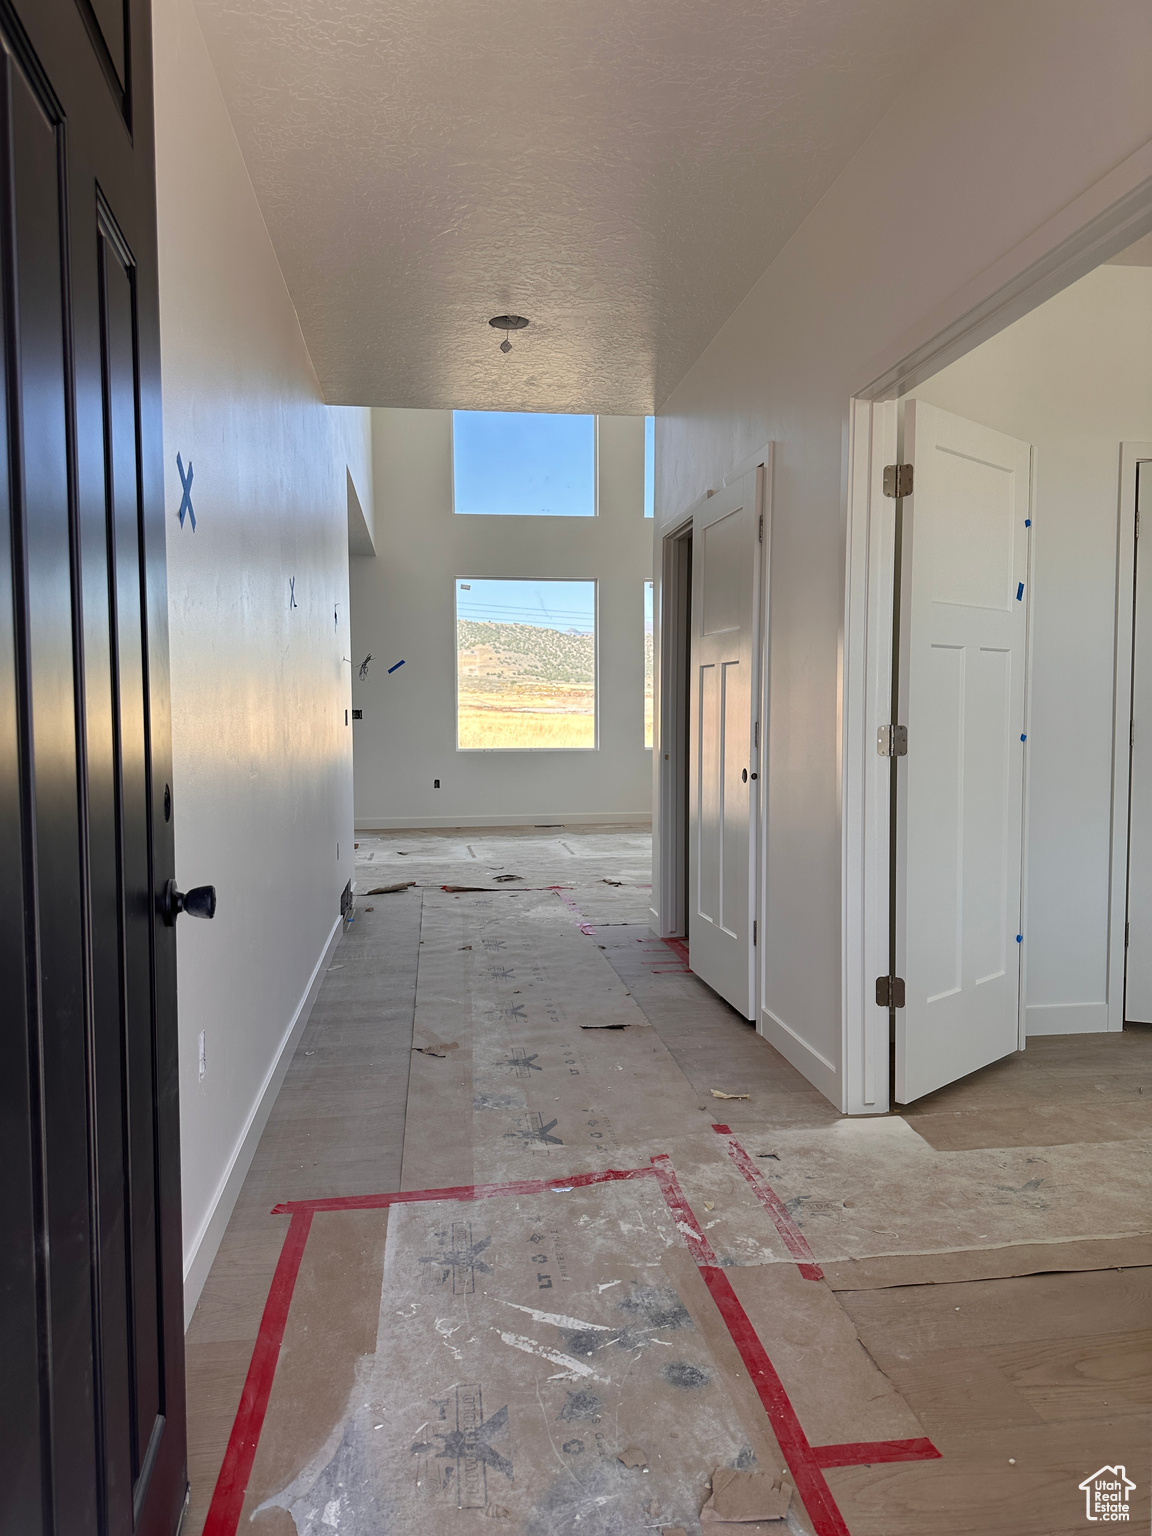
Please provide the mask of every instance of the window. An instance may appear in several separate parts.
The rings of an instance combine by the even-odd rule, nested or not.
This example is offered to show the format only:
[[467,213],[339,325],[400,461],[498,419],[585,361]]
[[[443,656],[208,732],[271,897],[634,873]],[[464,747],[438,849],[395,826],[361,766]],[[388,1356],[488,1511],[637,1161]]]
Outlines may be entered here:
[[644,747],[651,749],[653,745],[654,696],[653,676],[654,668],[654,582],[649,580],[644,582]]
[[596,512],[596,437],[594,416],[500,412],[453,411],[453,440],[454,511],[459,514],[530,516],[594,516]]
[[646,417],[644,434],[644,518],[654,518],[654,417]]
[[596,743],[596,581],[458,578],[456,584],[457,682],[457,746],[466,750],[525,749],[595,749]]

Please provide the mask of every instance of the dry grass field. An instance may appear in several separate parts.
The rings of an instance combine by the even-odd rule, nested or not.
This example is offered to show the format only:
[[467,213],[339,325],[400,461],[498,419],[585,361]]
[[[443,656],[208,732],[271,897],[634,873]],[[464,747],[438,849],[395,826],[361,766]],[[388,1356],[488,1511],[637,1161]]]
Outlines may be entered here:
[[594,698],[591,690],[518,684],[496,689],[461,688],[458,709],[458,746],[463,749],[590,749],[596,746]]

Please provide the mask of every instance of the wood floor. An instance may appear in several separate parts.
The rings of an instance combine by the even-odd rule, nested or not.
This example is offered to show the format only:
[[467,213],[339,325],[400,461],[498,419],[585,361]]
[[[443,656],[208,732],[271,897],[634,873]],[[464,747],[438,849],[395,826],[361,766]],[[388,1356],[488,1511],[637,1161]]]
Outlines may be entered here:
[[[1103,1246],[1067,1244],[1103,1267],[949,1282],[947,1253],[935,1255],[933,1283],[899,1284],[900,1265],[839,1284],[831,1264],[825,1284],[870,1357],[942,1454],[940,1460],[832,1468],[826,1475],[852,1536],[1058,1536],[1089,1529],[1079,1483],[1105,1465],[1123,1465],[1134,1484],[1129,1524],[1147,1531],[1152,1515],[1152,1268],[1137,1233],[1117,1240],[1108,1229]],[[407,1188],[402,1164],[421,941],[422,891],[461,878],[461,833],[422,833],[373,840],[378,862],[361,870],[360,890],[392,881],[401,851],[406,876],[421,882],[408,892],[360,897],[356,920],[343,937],[270,1119],[188,1333],[191,1504],[183,1531],[200,1536],[286,1229],[269,1209],[277,1201]],[[837,1135],[836,1112],[762,1038],[686,970],[676,950],[654,941],[642,922],[644,863],[636,832],[619,833],[619,857],[611,864],[612,832],[597,828],[596,857],[625,881],[625,891],[605,890],[599,862],[582,887],[566,854],[541,852],[539,834],[501,833],[503,853],[525,848],[516,870],[572,884],[571,902],[595,930],[590,936],[661,1039],[684,1081],[711,1110],[713,1089],[749,1095],[723,1104],[723,1118],[755,1148],[772,1146],[771,1135]],[[1034,1038],[1026,1051],[908,1108],[901,1118],[944,1163],[989,1149],[1016,1158],[1056,1147],[1122,1167],[1137,1202],[1152,1190],[1152,1029],[1110,1035]],[[311,1396],[338,1400],[349,1388],[334,1362],[367,1350],[374,1335],[386,1222],[378,1219],[348,1230],[316,1255],[316,1284],[333,1288],[332,1347],[295,1358],[293,1392],[305,1412]],[[806,1391],[835,1400],[839,1382],[821,1377],[820,1340],[798,1345],[795,1360],[812,1359]],[[301,1536],[286,1509],[261,1513],[250,1527],[259,1536]],[[570,853],[585,833],[556,829]],[[814,1529],[802,1510],[794,1510],[797,1530]],[[350,1521],[338,1529],[359,1536],[369,1528]],[[473,861],[485,832],[465,842]]]

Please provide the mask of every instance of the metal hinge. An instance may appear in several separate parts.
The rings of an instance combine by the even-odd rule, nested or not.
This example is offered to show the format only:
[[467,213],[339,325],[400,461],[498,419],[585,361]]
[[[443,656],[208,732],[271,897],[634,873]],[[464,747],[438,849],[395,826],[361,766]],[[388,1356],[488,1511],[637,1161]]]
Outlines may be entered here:
[[913,464],[894,464],[885,466],[883,474],[883,495],[892,498],[901,498],[913,495]]
[[876,1002],[878,1006],[886,1008],[903,1008],[905,1004],[905,983],[903,978],[892,976],[881,976],[876,979]]
[[758,537],[758,541],[763,543],[763,525],[764,523],[763,514],[759,514]]
[[752,928],[752,938],[753,946],[756,947],[757,943],[757,921],[754,918]]
[[758,751],[760,744],[760,723],[758,719],[754,723],[754,741],[755,747]]
[[878,728],[877,739],[877,754],[883,757],[901,757],[907,754],[908,735],[906,726],[886,724]]

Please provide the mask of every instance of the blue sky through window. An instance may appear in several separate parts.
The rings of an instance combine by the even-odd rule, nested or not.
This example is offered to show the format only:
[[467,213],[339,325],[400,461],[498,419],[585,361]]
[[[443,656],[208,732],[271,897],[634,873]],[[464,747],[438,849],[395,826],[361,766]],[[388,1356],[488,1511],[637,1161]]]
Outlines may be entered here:
[[522,624],[588,635],[595,633],[595,582],[587,580],[470,579],[457,580],[457,619]]
[[644,435],[644,517],[649,518],[654,516],[654,417],[646,417]]
[[595,418],[591,415],[453,411],[454,510],[457,514],[591,516],[596,512],[595,457]]

